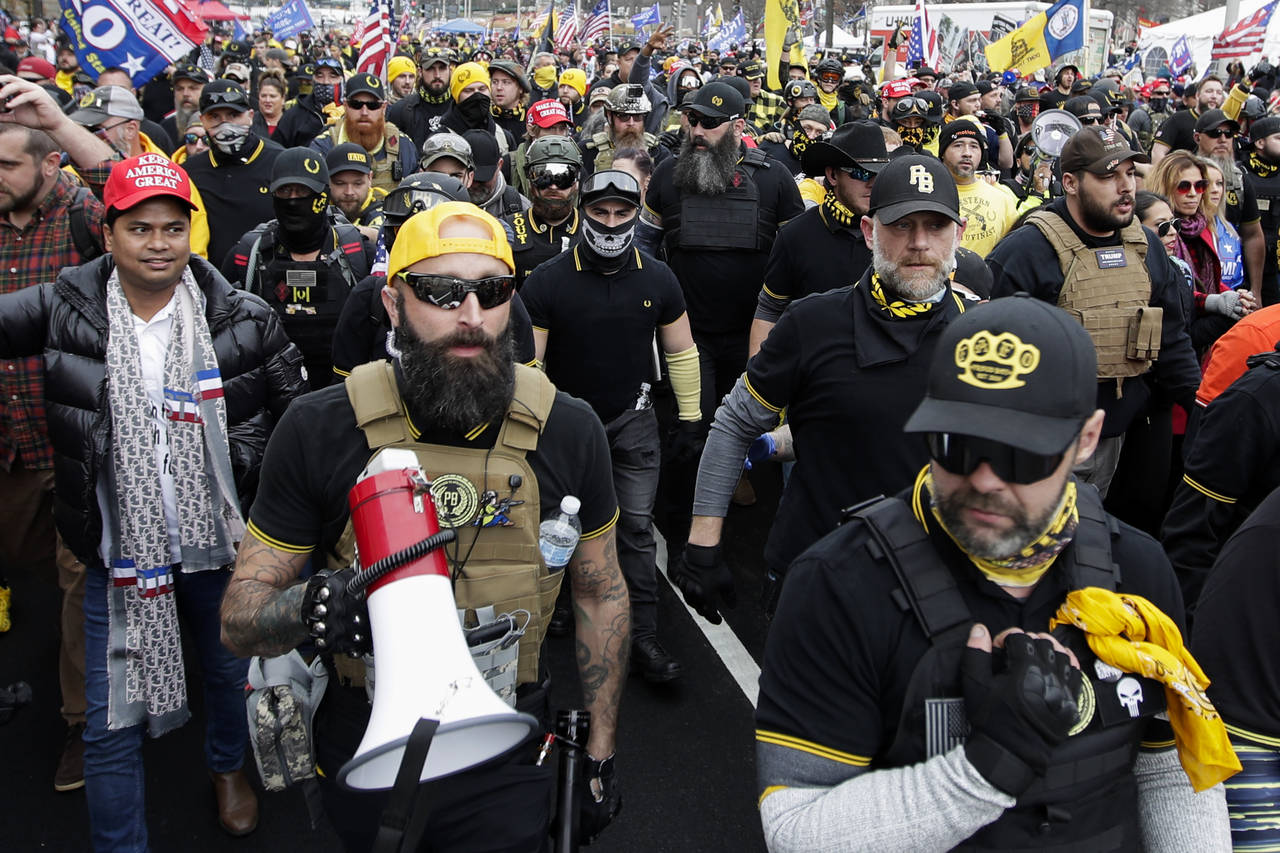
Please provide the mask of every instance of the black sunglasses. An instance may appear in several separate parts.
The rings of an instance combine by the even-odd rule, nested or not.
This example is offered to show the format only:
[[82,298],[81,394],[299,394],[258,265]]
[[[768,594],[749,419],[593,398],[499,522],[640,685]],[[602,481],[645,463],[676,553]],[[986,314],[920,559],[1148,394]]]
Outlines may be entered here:
[[688,109],[686,113],[689,124],[693,127],[702,127],[710,130],[715,129],[730,121],[735,120],[738,116],[708,117]]
[[353,98],[346,101],[346,105],[353,110],[360,110],[375,111],[381,108],[384,102],[381,100],[358,100]]
[[529,178],[534,188],[541,190],[553,187],[563,190],[569,189],[578,180],[579,171],[576,166],[564,163],[536,164],[529,169]]
[[209,92],[202,96],[202,100],[207,99],[208,104],[212,105],[221,104],[225,104],[237,106],[244,106],[245,102],[245,93],[241,90],[226,90]]
[[1065,456],[1065,452],[1047,455],[1034,453],[989,439],[951,433],[928,433],[926,439],[930,455],[943,469],[956,476],[969,476],[984,462],[988,463],[996,476],[1007,483],[1026,485],[1044,480],[1056,470]]
[[461,307],[468,294],[474,293],[482,309],[492,309],[510,301],[515,291],[515,278],[512,274],[475,280],[462,279],[442,274],[418,273],[402,271],[398,275],[413,291],[417,298],[442,309],[451,310]]
[[1078,118],[1081,124],[1086,126],[1093,125],[1098,125],[1103,122],[1103,118],[1099,116],[1090,115],[1086,115]]
[[1219,139],[1224,137],[1229,138],[1233,138],[1237,135],[1235,131],[1218,128],[1210,130],[1202,132],[1206,135],[1215,139]]
[[1175,227],[1177,220],[1173,219],[1169,219],[1155,223],[1155,229],[1161,238],[1168,236],[1169,232]]

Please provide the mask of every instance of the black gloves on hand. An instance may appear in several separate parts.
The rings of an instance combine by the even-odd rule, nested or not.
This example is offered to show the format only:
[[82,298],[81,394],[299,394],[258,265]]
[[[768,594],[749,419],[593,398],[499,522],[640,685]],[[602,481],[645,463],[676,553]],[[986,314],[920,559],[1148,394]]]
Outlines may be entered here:
[[703,431],[701,422],[691,421],[678,421],[669,434],[667,453],[667,463],[677,465],[686,465],[697,461],[701,454],[705,441],[705,435]]
[[588,845],[594,841],[620,811],[622,806],[622,798],[615,770],[614,755],[599,761],[584,753],[583,767],[584,783],[581,787],[581,799],[579,813],[578,839],[581,844]]
[[348,592],[348,586],[355,576],[355,570],[348,568],[334,572],[319,572],[308,580],[302,606],[302,618],[308,629],[318,651],[330,653],[344,652],[354,657],[371,652],[372,646],[366,598],[362,595],[356,596]]
[[736,607],[736,595],[733,578],[729,568],[722,556],[720,546],[701,546],[690,543],[686,545],[683,558],[670,571],[671,580],[680,591],[689,605],[712,624],[720,624],[722,620],[720,610]]
[[972,730],[965,747],[967,759],[989,783],[1012,796],[1018,796],[1047,771],[1053,749],[1065,739],[1078,714],[1076,698],[1081,686],[1081,675],[1066,654],[1056,651],[1049,640],[1035,638],[1023,633],[1013,633],[1004,639],[1005,668],[995,673],[992,653],[969,647],[962,658],[962,686],[966,710]]

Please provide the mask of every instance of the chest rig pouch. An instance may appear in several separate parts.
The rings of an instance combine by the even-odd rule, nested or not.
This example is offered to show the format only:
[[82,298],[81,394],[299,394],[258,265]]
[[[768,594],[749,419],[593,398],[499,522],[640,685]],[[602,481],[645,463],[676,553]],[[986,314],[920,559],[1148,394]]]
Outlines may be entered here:
[[[384,136],[382,149],[378,152],[370,155],[372,170],[372,187],[388,192],[396,188],[404,176],[400,158],[400,130],[387,121],[384,126]],[[344,122],[340,119],[330,125],[328,132],[333,146],[337,146],[343,142],[341,130]]]
[[1036,210],[1026,218],[1039,229],[1057,254],[1064,280],[1057,305],[1069,313],[1090,333],[1097,352],[1098,378],[1123,380],[1147,372],[1160,350],[1163,309],[1150,306],[1151,280],[1145,265],[1148,243],[1143,227],[1135,221],[1121,231],[1121,247],[1088,248],[1063,219],[1052,211]]
[[335,323],[348,294],[359,281],[343,247],[337,230],[330,226],[332,249],[313,261],[294,261],[280,243],[274,227],[269,224],[255,241],[250,250],[245,276],[244,289],[261,297],[287,317],[332,316]]
[[[564,572],[548,573],[539,550],[540,503],[537,479],[525,456],[535,450],[554,401],[555,388],[542,372],[516,364],[514,395],[492,448],[468,448],[420,443],[414,438],[391,363],[378,361],[357,367],[345,381],[358,426],[364,431],[371,454],[386,446],[412,449],[429,480],[440,526],[454,528],[458,539],[444,550],[451,569],[456,605],[467,629],[508,617],[524,629],[518,644],[517,684],[537,682],[541,646]],[[354,556],[354,532],[350,520],[328,561],[331,568],[349,566]],[[334,663],[343,682],[353,684],[363,683],[363,663],[335,655]],[[472,646],[473,655],[486,674],[495,669],[492,645]]]
[[777,230],[776,211],[761,205],[759,191],[753,175],[766,164],[767,156],[758,149],[749,149],[734,173],[730,186],[724,193],[715,196],[687,193],[681,194],[679,228],[668,233],[668,252],[673,246],[686,250],[744,250],[769,251]]
[[[960,664],[973,618],[951,572],[907,504],[898,499],[881,497],[846,510],[845,518],[860,520],[870,534],[865,545],[873,559],[890,563],[900,586],[892,595],[898,608],[911,613],[931,645],[910,676],[893,742],[873,761],[876,767],[905,767],[944,753],[966,741],[969,730],[960,683]],[[1097,794],[1132,765],[1146,718],[1164,710],[1162,689],[1154,682],[1127,676],[1126,691],[1136,682],[1147,702],[1134,717],[1121,706],[1126,695],[1118,685],[1094,676],[1091,653],[1081,657],[1085,685],[1079,698],[1080,716],[1066,741],[1057,748],[1050,770],[1020,797],[1014,808],[958,849],[1031,849],[1079,853],[1120,848],[1125,831],[1109,825],[1095,834],[1090,826],[1069,827],[1073,817],[1082,818],[1088,809],[1072,809],[1073,804]],[[1092,586],[1115,590],[1120,571],[1111,560],[1111,537],[1119,532],[1093,488],[1078,490],[1079,525],[1070,547],[1059,557],[1074,589]],[[1067,822],[1067,830],[1056,837],[1021,838],[1021,831],[1036,833],[1055,821]],[[1071,644],[1079,655],[1084,642]],[[1065,845],[1058,841],[1065,835],[1073,839]]]

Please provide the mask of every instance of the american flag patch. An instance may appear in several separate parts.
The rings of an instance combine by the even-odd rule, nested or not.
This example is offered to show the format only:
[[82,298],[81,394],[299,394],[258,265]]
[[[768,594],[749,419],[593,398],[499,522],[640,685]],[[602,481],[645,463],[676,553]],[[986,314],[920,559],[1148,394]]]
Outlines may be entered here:
[[190,392],[167,388],[163,390],[168,415],[168,419],[172,421],[198,424],[203,423],[199,408],[199,402]]
[[223,389],[219,368],[209,368],[211,369],[196,372],[196,377],[201,399],[208,400],[223,396]]

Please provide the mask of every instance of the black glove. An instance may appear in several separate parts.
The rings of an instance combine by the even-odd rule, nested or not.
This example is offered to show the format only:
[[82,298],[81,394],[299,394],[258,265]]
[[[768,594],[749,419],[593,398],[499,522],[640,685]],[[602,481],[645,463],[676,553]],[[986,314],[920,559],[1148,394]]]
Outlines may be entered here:
[[732,575],[727,564],[723,559],[720,546],[701,546],[690,543],[686,545],[683,557],[670,571],[671,580],[684,596],[686,602],[708,621],[714,624],[720,624],[722,620],[720,610],[736,607],[736,595]]
[[588,754],[584,754],[583,767],[585,780],[581,788],[578,834],[579,843],[585,845],[592,843],[620,811],[622,806],[622,798],[615,770],[615,755],[598,761]]
[[1065,739],[1078,714],[1076,699],[1081,686],[1081,676],[1067,655],[1056,651],[1050,641],[1015,632],[1004,639],[1004,669],[997,673],[993,665],[998,659],[988,652],[966,647],[962,661],[962,686],[966,710],[972,730],[964,750],[969,761],[989,783],[1015,798],[1046,772],[1054,748]]
[[372,647],[366,598],[362,595],[355,596],[348,592],[348,586],[355,576],[354,569],[349,568],[334,572],[319,572],[308,580],[302,606],[302,616],[317,649],[322,652],[335,653],[344,652],[354,657],[371,652]]
[[667,463],[680,466],[696,462],[700,457],[705,441],[705,436],[700,422],[684,421],[678,421],[669,434],[667,452]]
[[681,146],[681,132],[679,129],[667,130],[659,136],[659,144],[673,153],[678,152]]

